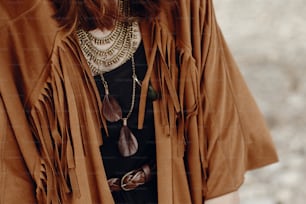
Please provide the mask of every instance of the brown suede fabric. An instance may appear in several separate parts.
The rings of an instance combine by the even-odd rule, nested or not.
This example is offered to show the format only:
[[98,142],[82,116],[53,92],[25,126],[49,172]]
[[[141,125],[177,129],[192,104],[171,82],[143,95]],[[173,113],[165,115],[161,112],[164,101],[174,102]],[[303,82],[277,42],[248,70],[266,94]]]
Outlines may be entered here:
[[[0,6],[0,171],[0,203],[58,203],[75,204],[94,203],[109,204],[113,203],[98,148],[102,144],[100,128],[105,124],[101,114],[102,105],[95,84],[72,30],[62,30],[52,17],[54,11],[50,1],[35,0],[1,1]],[[154,110],[157,156],[158,198],[160,204],[203,204],[204,200],[222,195],[237,190],[242,183],[245,172],[277,161],[277,155],[267,127],[229,51],[216,21],[211,0],[178,0],[174,9],[163,8],[161,14],[151,23],[144,21],[140,24],[147,58],[148,70],[143,82],[139,113],[139,128],[142,127],[147,89],[150,82],[154,88],[160,92],[161,98],[154,102]]]

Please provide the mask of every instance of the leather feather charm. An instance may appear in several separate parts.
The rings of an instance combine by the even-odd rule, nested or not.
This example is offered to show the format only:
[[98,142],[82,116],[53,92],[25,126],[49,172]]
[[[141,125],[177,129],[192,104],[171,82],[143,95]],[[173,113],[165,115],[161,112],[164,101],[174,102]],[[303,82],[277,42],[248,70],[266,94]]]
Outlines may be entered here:
[[123,123],[124,123],[120,131],[120,135],[118,143],[118,147],[120,154],[124,157],[128,157],[133,155],[137,152],[138,148],[138,143],[136,138],[131,131],[127,126],[127,124],[126,119],[123,119]]
[[148,98],[153,101],[159,98],[159,96],[158,92],[156,92],[152,86],[153,85],[149,85],[148,88]]
[[103,101],[103,105],[102,112],[103,116],[105,117],[107,121],[111,122],[115,122],[119,121],[122,117],[122,111],[120,106],[114,97],[108,94],[107,93],[104,97]]
[[[147,95],[149,100],[153,101],[158,99],[159,97],[159,96],[158,92],[154,90],[153,86],[150,83],[148,87],[148,91]],[[135,76],[133,77],[136,83],[141,87],[142,87],[142,82],[136,77],[138,76]]]

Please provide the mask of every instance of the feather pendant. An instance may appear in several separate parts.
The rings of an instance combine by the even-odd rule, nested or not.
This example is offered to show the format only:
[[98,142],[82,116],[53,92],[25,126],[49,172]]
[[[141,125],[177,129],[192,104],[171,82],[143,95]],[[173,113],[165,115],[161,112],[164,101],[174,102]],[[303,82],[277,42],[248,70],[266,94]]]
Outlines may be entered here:
[[122,117],[122,110],[116,99],[112,96],[108,94],[107,93],[104,97],[103,102],[102,113],[104,117],[105,117],[107,121],[111,122],[115,122],[119,121]]
[[137,152],[138,148],[138,143],[136,138],[129,128],[128,128],[126,124],[127,122],[127,118],[123,119],[123,123],[124,123],[120,131],[120,136],[118,142],[118,147],[120,154],[124,157],[128,157],[133,155]]
[[153,101],[159,98],[159,96],[158,92],[154,90],[154,89],[150,84],[148,87],[148,93],[147,94],[149,99]]
[[[149,84],[148,89],[148,91],[147,96],[149,100],[153,101],[159,98],[159,95],[157,91],[155,91],[151,84]],[[142,84],[140,80],[139,81],[136,75],[135,77],[133,77],[137,84],[141,87],[142,87]]]

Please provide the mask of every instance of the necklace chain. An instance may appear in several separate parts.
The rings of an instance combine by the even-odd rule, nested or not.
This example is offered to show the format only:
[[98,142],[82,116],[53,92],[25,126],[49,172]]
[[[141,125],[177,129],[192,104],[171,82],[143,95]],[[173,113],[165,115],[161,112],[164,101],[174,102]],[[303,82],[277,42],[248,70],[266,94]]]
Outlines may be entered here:
[[133,56],[131,57],[132,67],[132,73],[133,71],[132,78],[132,82],[133,80],[132,87],[132,96],[131,105],[128,113],[126,117],[126,120],[130,117],[134,108],[135,103],[136,87],[136,82],[135,78],[137,78],[136,71],[135,61]]

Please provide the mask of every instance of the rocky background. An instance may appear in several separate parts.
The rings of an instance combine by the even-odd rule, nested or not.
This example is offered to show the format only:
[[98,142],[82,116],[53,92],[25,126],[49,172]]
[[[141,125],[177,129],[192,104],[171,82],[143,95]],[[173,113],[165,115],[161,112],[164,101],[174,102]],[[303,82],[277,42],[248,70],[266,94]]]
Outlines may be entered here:
[[266,118],[278,150],[280,163],[251,172],[246,175],[246,181],[240,191],[241,199],[241,204],[306,204],[306,103],[306,0],[214,0],[215,8],[218,21],[221,28],[236,60],[258,104]]

